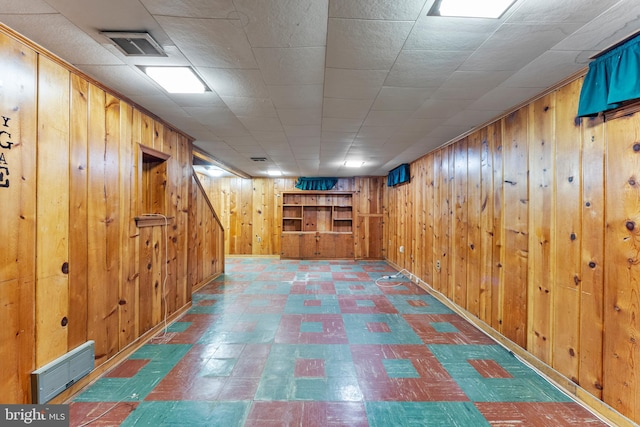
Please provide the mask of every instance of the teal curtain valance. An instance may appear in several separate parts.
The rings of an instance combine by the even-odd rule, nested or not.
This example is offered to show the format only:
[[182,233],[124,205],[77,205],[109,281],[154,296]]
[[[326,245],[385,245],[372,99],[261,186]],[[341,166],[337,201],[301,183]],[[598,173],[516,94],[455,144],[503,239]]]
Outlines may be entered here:
[[590,62],[588,72],[584,79],[580,97],[578,112],[578,117],[594,116],[601,112],[617,108],[625,101],[640,98],[640,35],[626,42]]
[[303,190],[331,190],[336,184],[338,180],[337,178],[316,177],[312,178],[300,177],[295,185],[296,188]]
[[410,182],[410,165],[405,163],[391,170],[388,175],[387,184],[389,187],[397,185],[406,182]]

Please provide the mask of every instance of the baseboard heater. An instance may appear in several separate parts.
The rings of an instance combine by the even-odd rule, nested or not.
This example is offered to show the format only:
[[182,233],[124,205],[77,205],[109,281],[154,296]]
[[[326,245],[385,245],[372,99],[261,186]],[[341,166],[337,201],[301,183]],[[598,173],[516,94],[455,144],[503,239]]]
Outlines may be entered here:
[[94,341],[87,341],[87,342],[51,362],[32,372],[31,376],[32,398],[33,403],[38,404],[42,404],[46,403],[59,394],[70,387],[80,379],[93,370],[95,357]]

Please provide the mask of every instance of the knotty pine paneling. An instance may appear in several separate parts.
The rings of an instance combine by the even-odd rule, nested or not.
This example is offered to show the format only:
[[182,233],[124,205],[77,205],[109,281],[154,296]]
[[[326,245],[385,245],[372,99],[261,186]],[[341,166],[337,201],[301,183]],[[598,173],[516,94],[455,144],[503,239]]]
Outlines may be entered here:
[[640,143],[640,115],[635,114],[608,121],[605,126],[605,140],[607,151],[605,158],[605,247],[604,270],[604,336],[603,359],[603,396],[605,401],[624,414],[636,421],[640,421],[640,382],[637,362],[640,358],[640,347],[637,342],[640,335],[640,326],[637,321],[640,304]]
[[[640,398],[637,362],[640,358],[637,342],[640,330],[636,320],[640,303],[639,283],[640,201],[640,116],[636,114],[606,121],[600,119],[575,119],[582,80],[577,79],[447,146],[438,149],[413,162],[411,183],[384,190],[384,234],[387,245],[386,259],[411,272],[469,312],[581,387],[579,396],[588,393],[610,405],[635,421],[640,421]],[[429,238],[422,232],[425,225],[424,211],[433,218],[425,223],[432,228]],[[410,249],[409,253],[399,254],[400,245]]]
[[0,371],[0,393],[4,403],[30,402],[30,373],[35,367],[35,340],[36,232],[36,211],[37,131],[37,106],[34,101],[37,95],[37,52],[0,32],[0,74],[5,82],[0,88],[0,157],[0,203],[3,217],[0,232],[2,243],[0,250],[0,300],[2,304],[0,311],[0,359],[3,365]]
[[527,346],[535,356],[546,363],[551,365],[552,353],[553,319],[552,315],[554,291],[552,292],[553,269],[552,248],[552,233],[555,213],[554,204],[555,153],[556,149],[555,136],[555,123],[556,117],[555,92],[532,103],[529,107],[530,136],[529,149],[529,169],[530,173],[529,192],[529,231],[528,300],[528,341]]
[[[300,191],[295,188],[296,178],[260,178],[246,179],[235,177],[214,178],[197,172],[198,180],[219,217],[225,231],[225,253],[231,255],[280,255],[282,244],[282,193]],[[385,249],[383,243],[383,197],[385,193],[386,177],[359,177],[357,178],[340,178],[333,191],[353,191],[353,212],[354,256],[359,259],[381,259]],[[410,221],[407,226],[412,226]]]
[[[88,340],[95,340],[97,372],[130,349],[147,330],[158,329],[164,318],[188,308],[193,287],[205,283],[224,269],[223,231],[210,206],[206,202],[206,196],[198,187],[192,190],[191,141],[188,137],[118,97],[105,88],[0,24],[0,72],[7,78],[0,91],[0,131],[0,156],[0,200],[5,210],[5,226],[2,231],[0,296],[8,308],[0,312],[0,319],[5,326],[0,353],[5,367],[0,374],[0,391],[5,403],[27,403],[31,402],[29,373]],[[134,218],[144,213],[141,159],[141,145],[153,148],[168,156],[160,185],[163,203],[153,208],[169,217],[169,225],[138,227]],[[188,266],[195,262],[202,264],[199,276],[189,274]],[[200,246],[190,247],[191,235],[197,243],[200,235],[211,238]],[[68,396],[82,385],[82,381],[64,393]]]

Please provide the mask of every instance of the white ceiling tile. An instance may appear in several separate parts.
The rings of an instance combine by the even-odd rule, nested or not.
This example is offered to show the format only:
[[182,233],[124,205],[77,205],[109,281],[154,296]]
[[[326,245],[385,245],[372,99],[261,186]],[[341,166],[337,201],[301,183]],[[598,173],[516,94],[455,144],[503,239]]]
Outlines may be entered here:
[[354,141],[350,148],[350,153],[357,149],[362,149],[366,151],[371,152],[378,151],[388,140],[389,142],[389,137],[377,137],[372,134],[365,137],[357,137]]
[[323,109],[324,117],[342,118],[363,119],[365,118],[373,103],[373,99],[369,100],[338,98],[325,98],[324,100]]
[[250,136],[227,137],[224,138],[224,141],[229,145],[234,147],[239,146],[254,146],[259,145],[253,136],[249,135]]
[[256,68],[256,63],[248,41],[239,21],[228,19],[204,19],[155,16],[162,27],[193,65],[205,67],[236,68]]
[[276,132],[283,131],[281,121],[276,117],[266,117],[244,116],[238,116],[238,118],[250,132],[257,131],[263,131]]
[[420,108],[414,112],[412,118],[446,118],[453,114],[455,114],[462,109],[467,107],[470,103],[466,100],[452,99],[438,99],[430,98],[424,102]]
[[325,47],[307,47],[305,48],[254,48],[253,51],[265,81],[267,85],[296,85],[301,84],[318,85],[323,83],[324,75]]
[[508,23],[523,22],[535,22],[539,23],[560,22],[586,23],[616,4],[620,0],[565,0],[561,1],[549,0],[528,0],[519,2],[519,6],[507,20]]
[[413,140],[420,139],[421,136],[426,134],[436,127],[442,124],[442,119],[438,118],[420,118],[412,117],[412,118],[405,120],[402,126],[402,132],[397,136],[401,138],[406,134]]
[[322,118],[321,116],[322,110],[320,109],[278,109],[278,115],[283,125],[292,126],[320,126]]
[[328,98],[341,98],[350,99],[373,100],[378,94],[382,86],[387,75],[387,71],[371,70],[351,70],[331,68],[325,69],[325,86],[324,95]]
[[586,50],[599,52],[625,39],[640,30],[640,21],[637,16],[640,16],[640,3],[636,0],[620,0],[616,4],[606,11],[598,15],[594,15],[594,19],[588,24],[579,29],[552,48],[556,50]]
[[272,143],[282,143],[288,141],[286,134],[282,131],[252,131],[251,134],[257,141],[271,144]]
[[372,109],[377,110],[400,110],[415,111],[421,106],[434,91],[436,89],[426,88],[416,88],[394,87],[383,87],[375,101]]
[[263,98],[269,97],[269,92],[263,80],[259,70],[244,69],[240,70],[236,69],[231,69],[209,68],[202,67],[198,70],[209,87],[217,93],[221,97],[240,97]]
[[308,147],[310,146],[318,148],[320,145],[320,137],[298,137],[294,138],[289,138],[289,143],[293,150],[295,151],[300,149],[300,147]]
[[329,7],[329,16],[333,18],[367,19],[374,20],[403,20],[408,21],[417,19],[425,3],[425,0],[396,0],[392,1],[386,0],[331,0]]
[[258,1],[252,0],[234,0],[239,14],[247,21],[244,28],[252,47],[296,47],[325,46],[326,38],[328,11],[328,0],[262,0]]
[[[566,23],[559,24],[506,24],[502,26],[476,51],[468,58],[460,68],[461,70],[478,71],[518,70],[555,45],[581,26],[580,24]],[[530,37],[535,33],[537,37]]]
[[[45,48],[55,53],[60,57],[76,66],[100,64],[105,65],[120,65],[124,62],[108,51],[99,43],[80,29],[66,18],[58,14],[30,15],[8,15],[0,14],[0,21],[14,29],[30,39],[36,41]],[[52,27],[56,32],[56,37],[50,37]]]
[[574,51],[547,51],[507,79],[502,84],[502,86],[509,87],[535,87],[544,89],[587,67],[582,53]]
[[281,109],[304,108],[322,108],[323,85],[295,85],[277,86],[273,85],[268,87],[271,99],[275,107]]
[[322,132],[357,132],[362,124],[363,120],[357,119],[328,118],[324,118],[322,122]]
[[428,16],[423,16],[416,23],[407,39],[404,49],[444,50],[447,51],[472,51],[478,48],[500,25],[500,20],[465,18],[448,18]]
[[167,94],[161,88],[140,70],[126,65],[84,65],[83,71],[98,81],[115,90],[121,93],[127,93],[130,97],[135,96],[143,96],[155,93]]
[[326,131],[322,130],[321,139],[323,144],[327,143],[331,143],[342,144],[351,143],[355,137],[357,133],[355,132],[338,132]]
[[234,18],[235,8],[232,0],[139,0],[152,15],[158,15],[180,17],[207,18],[230,19]]
[[362,126],[359,131],[354,141],[355,142],[361,142],[370,140],[381,139],[387,140],[400,130],[400,127],[384,126]]
[[3,14],[49,14],[56,13],[56,10],[51,7],[45,0],[23,0],[19,1],[11,0],[0,0],[0,9]]
[[540,92],[539,88],[510,88],[501,86],[494,89],[469,105],[469,109],[480,110],[484,110],[505,111],[520,104],[525,101],[532,98]]
[[306,137],[321,137],[321,125],[319,124],[317,125],[293,125],[283,126],[287,138]]
[[501,115],[501,111],[489,110],[484,109],[480,110],[475,110],[467,109],[452,117],[443,124],[445,126],[463,126],[469,129],[486,123]]
[[396,110],[391,111],[381,110],[372,110],[367,116],[362,126],[385,127],[389,126],[392,127],[396,127],[402,125],[407,118],[411,116],[412,111]]
[[224,96],[222,99],[229,109],[238,116],[267,117],[277,118],[277,113],[270,99],[268,98],[258,98],[240,97]]
[[448,79],[449,74],[456,70],[466,59],[470,55],[470,51],[449,51],[427,50],[403,50],[400,54],[385,81],[385,86],[433,87],[437,87]]
[[392,66],[406,39],[414,22],[408,21],[377,21],[329,18],[329,31],[327,41],[327,53],[326,66],[333,68],[373,70],[389,70]]
[[456,71],[450,75],[449,80],[445,83],[437,90],[433,94],[433,99],[458,99],[473,100],[477,99],[499,85],[514,72],[510,71]]

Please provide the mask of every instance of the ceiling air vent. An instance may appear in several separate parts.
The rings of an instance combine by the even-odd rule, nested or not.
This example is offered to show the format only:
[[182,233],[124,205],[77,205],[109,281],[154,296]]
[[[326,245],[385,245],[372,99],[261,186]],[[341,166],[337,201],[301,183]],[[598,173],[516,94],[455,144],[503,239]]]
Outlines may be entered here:
[[101,32],[101,34],[108,38],[125,56],[152,56],[156,57],[163,56],[167,56],[161,46],[146,32]]
[[255,162],[263,162],[267,161],[267,158],[265,157],[250,157],[251,160]]

